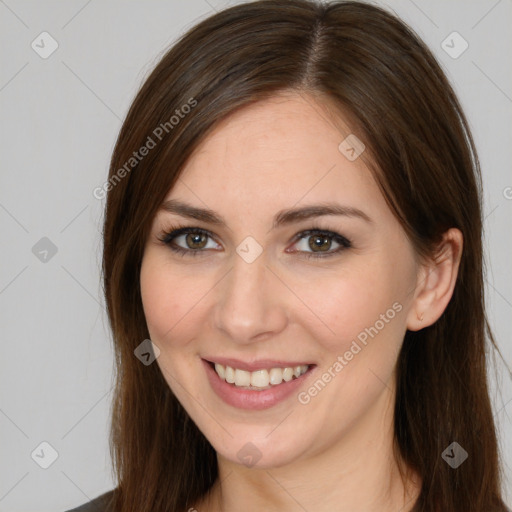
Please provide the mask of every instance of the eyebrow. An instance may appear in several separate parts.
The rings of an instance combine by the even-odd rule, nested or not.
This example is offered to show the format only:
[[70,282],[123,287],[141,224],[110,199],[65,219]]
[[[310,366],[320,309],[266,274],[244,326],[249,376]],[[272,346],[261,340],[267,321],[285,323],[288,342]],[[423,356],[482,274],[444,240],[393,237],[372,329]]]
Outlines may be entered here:
[[[303,207],[281,210],[275,215],[272,229],[301,221],[307,219],[327,215],[341,215],[349,217],[359,218],[369,223],[374,222],[366,213],[357,208],[334,203],[320,203],[322,204],[308,205]],[[168,199],[162,204],[159,210],[208,223],[213,225],[226,226],[227,224],[223,217],[210,209],[196,207],[174,199]]]

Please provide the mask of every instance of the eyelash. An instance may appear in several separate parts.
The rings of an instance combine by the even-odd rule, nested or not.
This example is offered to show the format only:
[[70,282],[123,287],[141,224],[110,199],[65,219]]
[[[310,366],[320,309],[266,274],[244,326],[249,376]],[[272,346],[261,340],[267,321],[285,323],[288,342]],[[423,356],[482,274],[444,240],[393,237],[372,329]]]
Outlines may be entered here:
[[[210,232],[201,228],[195,227],[173,226],[166,230],[162,231],[157,238],[166,245],[173,251],[184,256],[188,255],[192,256],[196,256],[200,253],[205,253],[204,249],[185,249],[172,243],[175,238],[181,235],[193,233],[194,234],[201,234],[207,236],[214,241],[214,238]],[[306,258],[321,258],[330,257],[352,247],[351,241],[345,237],[337,233],[330,231],[314,227],[299,233],[294,237],[294,244],[303,239],[315,235],[319,235],[332,240],[340,244],[339,249],[325,253],[319,253],[300,251],[296,251]]]

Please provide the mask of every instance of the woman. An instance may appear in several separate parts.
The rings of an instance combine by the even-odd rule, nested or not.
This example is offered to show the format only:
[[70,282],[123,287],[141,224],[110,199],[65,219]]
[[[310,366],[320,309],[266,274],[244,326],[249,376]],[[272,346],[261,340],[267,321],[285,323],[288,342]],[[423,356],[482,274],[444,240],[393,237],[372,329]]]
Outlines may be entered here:
[[137,95],[120,132],[111,162],[104,229],[104,287],[116,350],[118,370],[110,441],[119,486],[78,510],[138,511],[249,510],[484,512],[507,510],[501,497],[499,460],[486,374],[486,339],[496,348],[486,317],[483,298],[481,182],[478,158],[465,116],[451,87],[432,54],[410,29],[387,11],[365,3],[270,0],[233,6],[197,24],[166,53]]

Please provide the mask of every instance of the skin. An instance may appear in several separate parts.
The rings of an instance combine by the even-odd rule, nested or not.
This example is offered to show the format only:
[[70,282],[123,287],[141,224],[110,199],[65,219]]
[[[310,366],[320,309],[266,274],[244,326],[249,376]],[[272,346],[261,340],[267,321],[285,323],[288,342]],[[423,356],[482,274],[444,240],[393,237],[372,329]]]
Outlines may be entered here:
[[[341,130],[311,96],[290,91],[242,109],[224,120],[203,142],[189,160],[178,181],[166,197],[213,210],[226,219],[226,228],[162,211],[157,212],[145,250],[141,271],[142,301],[151,339],[162,351],[156,360],[173,392],[217,452],[220,477],[209,496],[194,505],[198,511],[286,511],[303,510],[353,512],[410,511],[422,483],[412,471],[403,483],[392,451],[396,361],[406,329],[417,330],[432,324],[440,317],[452,295],[462,248],[462,234],[454,228],[446,232],[438,263],[420,263],[401,226],[391,212],[361,157],[351,162],[337,148],[351,130]],[[402,307],[318,394],[304,406],[295,395],[264,411],[245,411],[226,404],[212,391],[200,358],[218,355],[250,361],[265,358],[314,362],[316,377],[300,390],[306,390],[344,354],[361,332],[373,325],[397,302]],[[279,210],[330,201],[359,208],[372,219],[371,223],[356,217],[328,215],[272,229],[273,217]],[[157,239],[163,231],[175,225],[203,228],[213,233],[201,255],[178,255]],[[308,244],[312,235],[295,242],[295,235],[312,228],[334,231],[349,239],[353,246],[334,254],[339,245],[331,237],[330,257],[305,259],[304,254],[316,253]],[[235,250],[247,236],[252,236],[264,251],[253,263],[247,263]],[[262,456],[253,467],[245,467],[236,454],[250,441]],[[193,242],[180,235],[174,244],[194,250]]]

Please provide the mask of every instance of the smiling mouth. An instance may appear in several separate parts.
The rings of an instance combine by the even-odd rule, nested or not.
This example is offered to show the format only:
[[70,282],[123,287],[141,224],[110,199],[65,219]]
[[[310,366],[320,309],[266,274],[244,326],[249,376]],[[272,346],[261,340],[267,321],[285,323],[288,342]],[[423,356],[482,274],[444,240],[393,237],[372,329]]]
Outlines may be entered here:
[[279,367],[249,371],[239,369],[208,361],[208,363],[215,371],[221,380],[236,387],[249,390],[262,391],[299,378],[312,369],[315,365],[304,365],[292,367]]

